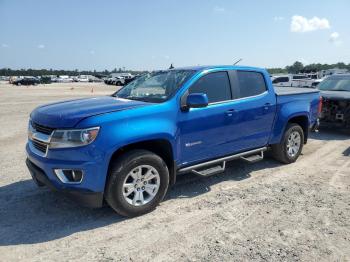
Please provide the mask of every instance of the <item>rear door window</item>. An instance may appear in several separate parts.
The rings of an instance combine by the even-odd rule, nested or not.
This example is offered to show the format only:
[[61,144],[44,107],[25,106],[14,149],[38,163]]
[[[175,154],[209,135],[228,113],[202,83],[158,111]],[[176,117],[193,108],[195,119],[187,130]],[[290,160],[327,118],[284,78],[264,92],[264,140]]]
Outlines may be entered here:
[[215,73],[210,73],[202,77],[193,84],[189,89],[189,93],[204,93],[207,95],[209,103],[221,102],[233,99],[232,98],[231,91],[229,79],[227,72],[213,72]]
[[242,98],[246,97],[255,96],[264,93],[267,89],[264,77],[261,73],[257,72],[249,71],[237,71],[237,81],[238,87],[235,88],[235,91],[239,93],[234,95],[236,96],[234,97]]

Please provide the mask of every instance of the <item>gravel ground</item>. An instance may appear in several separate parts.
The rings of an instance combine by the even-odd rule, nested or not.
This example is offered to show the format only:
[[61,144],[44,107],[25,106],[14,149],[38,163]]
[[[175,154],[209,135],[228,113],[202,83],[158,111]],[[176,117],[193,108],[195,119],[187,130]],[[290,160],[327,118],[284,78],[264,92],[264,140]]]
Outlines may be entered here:
[[30,111],[40,104],[66,99],[112,93],[115,87],[89,83],[83,84],[56,84],[33,87],[14,87],[0,83],[0,114],[3,127],[0,131],[1,150],[0,177],[0,261],[16,261],[21,260],[36,261],[89,260],[109,261],[230,261],[350,261],[350,135],[327,130],[312,134],[308,144],[304,147],[303,154],[295,164],[282,165],[269,158],[254,164],[237,161],[230,163],[225,173],[207,178],[201,178],[190,175],[182,176],[168,194],[166,200],[153,212],[137,218],[125,219],[118,216],[108,207],[93,210],[81,207],[60,195],[45,189],[38,189],[32,181],[24,163],[27,121]]

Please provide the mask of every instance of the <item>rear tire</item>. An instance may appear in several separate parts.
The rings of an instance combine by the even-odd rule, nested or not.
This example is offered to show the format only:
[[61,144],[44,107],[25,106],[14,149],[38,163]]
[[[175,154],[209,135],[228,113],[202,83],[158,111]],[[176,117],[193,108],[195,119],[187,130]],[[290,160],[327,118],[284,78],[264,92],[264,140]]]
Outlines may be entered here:
[[169,172],[164,160],[157,155],[149,151],[143,150],[132,150],[123,155],[114,163],[112,163],[109,174],[109,178],[107,182],[105,197],[108,204],[118,213],[123,216],[130,217],[138,216],[149,212],[155,209],[158,204],[162,201],[167,191],[169,182]]
[[302,151],[304,143],[304,134],[303,130],[300,125],[293,123],[288,124],[280,144],[272,145],[272,154],[274,158],[278,161],[283,163],[288,164],[295,162],[298,158]]

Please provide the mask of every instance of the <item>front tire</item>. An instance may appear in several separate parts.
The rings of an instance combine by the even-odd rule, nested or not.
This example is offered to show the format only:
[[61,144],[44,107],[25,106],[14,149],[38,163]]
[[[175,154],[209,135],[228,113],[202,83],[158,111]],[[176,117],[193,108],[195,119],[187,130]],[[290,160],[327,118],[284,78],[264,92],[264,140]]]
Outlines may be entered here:
[[138,216],[149,212],[155,209],[158,204],[162,201],[167,191],[169,182],[169,172],[164,160],[157,155],[149,151],[143,150],[133,150],[123,155],[111,166],[106,187],[106,193],[105,197],[108,204],[118,213],[123,216],[130,217]]
[[303,130],[300,125],[293,123],[288,124],[282,139],[281,143],[279,144],[272,145],[272,154],[275,159],[282,163],[289,164],[295,162],[298,158],[302,151],[304,143],[304,134]]

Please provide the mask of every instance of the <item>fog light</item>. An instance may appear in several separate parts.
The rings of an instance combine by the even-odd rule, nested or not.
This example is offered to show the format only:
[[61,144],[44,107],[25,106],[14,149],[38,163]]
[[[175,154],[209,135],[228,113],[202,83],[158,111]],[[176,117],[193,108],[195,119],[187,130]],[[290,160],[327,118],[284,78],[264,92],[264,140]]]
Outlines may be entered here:
[[83,172],[82,170],[66,169],[54,169],[54,172],[59,179],[62,183],[75,184],[81,183],[83,178]]

